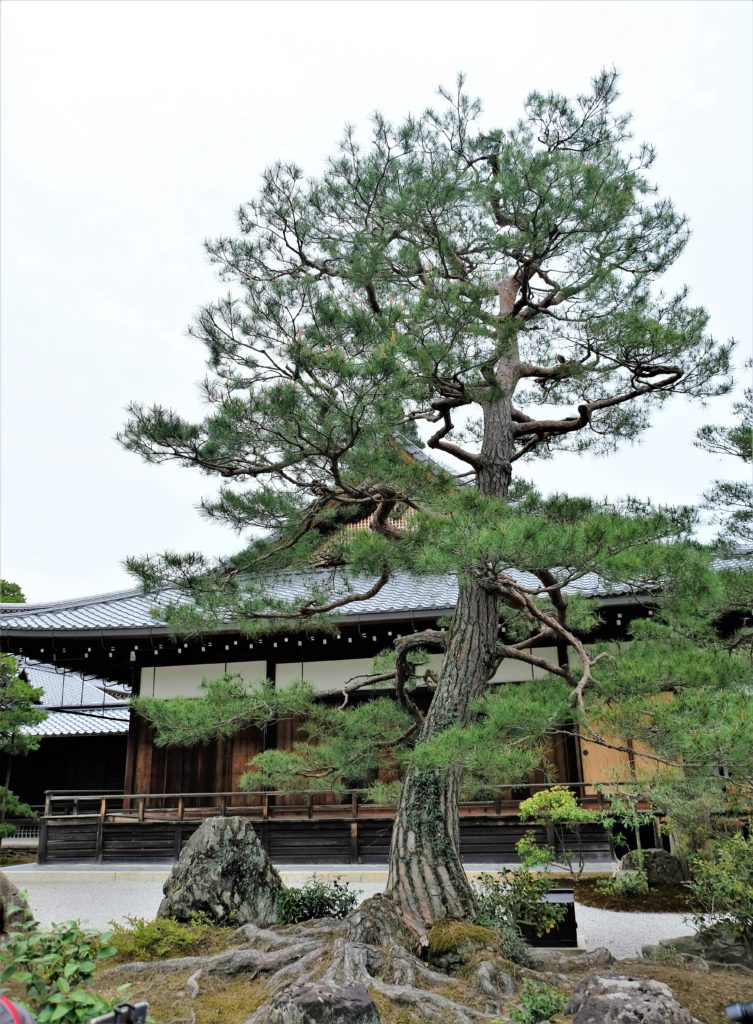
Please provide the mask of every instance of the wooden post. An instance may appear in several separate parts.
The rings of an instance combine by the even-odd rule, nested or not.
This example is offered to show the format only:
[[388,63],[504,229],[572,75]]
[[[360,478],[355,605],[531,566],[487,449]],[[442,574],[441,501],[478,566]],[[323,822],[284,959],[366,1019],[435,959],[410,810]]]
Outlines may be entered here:
[[223,818],[227,816],[227,810],[228,806],[227,801],[227,793],[222,793],[220,800],[220,814]]
[[47,818],[44,817],[40,825],[37,856],[37,863],[42,864],[46,863],[47,857],[47,837],[48,831]]
[[314,798],[313,794],[309,794],[307,800],[307,815],[309,819],[313,819],[314,805]]
[[351,796],[351,808],[353,820],[358,818],[359,805],[358,802],[358,792],[353,792]]
[[[104,817],[102,813],[100,813],[97,822],[95,845],[95,862],[101,863],[103,859]],[[102,804],[106,803],[103,799]]]
[[182,795],[178,797],[177,815],[179,821],[182,821],[184,817],[184,798]]
[[47,817],[51,816],[52,812],[52,801],[53,791],[45,791],[45,795],[44,816]]
[[143,822],[145,818],[145,797],[138,797],[138,818],[139,822]]
[[353,820],[350,825],[350,863],[359,863],[358,830],[358,820]]

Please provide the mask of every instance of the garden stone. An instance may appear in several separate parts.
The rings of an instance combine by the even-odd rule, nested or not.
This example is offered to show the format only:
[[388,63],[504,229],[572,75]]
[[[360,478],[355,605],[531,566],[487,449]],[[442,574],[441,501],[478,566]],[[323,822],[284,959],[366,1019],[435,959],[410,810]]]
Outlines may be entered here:
[[537,970],[564,974],[607,967],[614,962],[614,958],[607,948],[600,947],[593,950],[584,951],[562,952],[556,949],[550,949],[538,947],[531,947],[530,952],[534,966]]
[[213,922],[221,925],[253,923],[262,927],[276,922],[276,898],[282,887],[281,879],[272,865],[251,824],[241,817],[213,817],[204,822],[189,840],[163,887],[164,896],[156,916],[184,921],[197,914],[204,915]]
[[26,899],[20,894],[18,889],[4,873],[0,872],[0,934],[4,935],[11,931],[15,925],[32,916]]
[[619,975],[590,976],[582,981],[565,1007],[565,1013],[573,1015],[572,1024],[702,1024],[677,1002],[670,988],[666,985],[652,980],[634,979]]
[[[679,858],[661,849],[648,848],[642,851],[642,868],[645,872],[649,886],[656,888],[676,886],[686,880],[686,876]],[[624,855],[620,862],[619,871],[630,871],[641,870],[641,854],[637,851],[631,851]]]
[[743,944],[738,935],[727,925],[720,923],[698,932],[693,935],[666,939],[655,945],[647,945],[642,948],[642,954],[649,959],[656,959],[662,956],[676,955],[697,957],[709,963],[753,969],[753,957]]
[[270,1006],[254,1014],[245,1024],[254,1024],[381,1024],[377,1009],[366,988],[362,986],[338,986],[323,985],[306,985],[281,997]]

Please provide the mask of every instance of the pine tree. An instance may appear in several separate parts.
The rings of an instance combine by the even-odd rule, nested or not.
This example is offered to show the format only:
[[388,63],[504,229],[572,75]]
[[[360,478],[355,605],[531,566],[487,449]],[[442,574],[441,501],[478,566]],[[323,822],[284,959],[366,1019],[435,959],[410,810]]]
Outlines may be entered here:
[[[457,607],[447,628],[402,638],[381,677],[394,683],[398,709],[385,723],[384,747],[409,742],[393,834],[388,889],[406,921],[422,935],[437,918],[467,918],[474,902],[459,856],[457,801],[465,770],[500,777],[525,768],[514,751],[556,716],[584,714],[599,671],[579,637],[593,614],[564,590],[591,571],[603,579],[653,587],[688,556],[706,571],[686,543],[693,517],[685,510],[658,512],[629,501],[616,508],[566,496],[545,499],[512,479],[516,462],[563,453],[603,454],[637,438],[671,394],[702,400],[727,391],[730,345],[709,336],[706,312],[689,304],[685,292],[665,296],[655,283],[682,253],[688,237],[686,221],[650,182],[653,148],[632,143],[629,116],[619,112],[616,74],[604,71],[584,96],[531,93],[520,120],[508,129],[482,129],[480,104],[464,91],[442,92],[442,105],[394,126],[377,113],[367,145],[350,128],[321,176],[310,179],[294,163],[278,163],[265,172],[260,194],[238,210],[239,235],[207,242],[207,253],[231,291],[199,312],[189,332],[208,349],[207,415],[197,424],[164,407],[133,405],[120,442],[151,462],[175,461],[223,480],[218,497],[203,501],[203,514],[244,534],[244,546],[235,558],[214,562],[197,553],[129,560],[148,590],[171,585],[184,595],[166,614],[176,632],[206,631],[232,621],[249,634],[296,627],[333,629],[331,616],[350,602],[378,593],[396,573],[456,573],[460,585]],[[221,728],[234,683],[225,679],[196,710],[179,709],[183,734],[208,735]],[[486,687],[504,657],[545,669],[549,682],[515,698]],[[444,660],[425,716],[411,698],[416,660],[427,650],[442,650]],[[509,743],[472,765],[465,732],[491,723]],[[405,457],[405,444],[417,444],[420,424],[429,425],[427,445],[459,468],[453,474]],[[578,670],[543,662],[530,647],[541,640],[567,645],[579,658]],[[301,587],[290,600],[271,599],[276,582],[291,570],[300,573]],[[369,530],[343,531],[337,528],[354,515],[369,515]],[[330,575],[310,571],[314,561],[339,568]]]
[[39,738],[24,732],[25,728],[38,724],[48,716],[39,705],[42,690],[33,687],[19,675],[15,657],[0,654],[0,753],[6,760],[5,782],[0,787],[0,838],[9,828],[3,824],[9,809],[20,815],[31,814],[30,808],[20,803],[9,788],[13,757],[23,756],[39,747]]

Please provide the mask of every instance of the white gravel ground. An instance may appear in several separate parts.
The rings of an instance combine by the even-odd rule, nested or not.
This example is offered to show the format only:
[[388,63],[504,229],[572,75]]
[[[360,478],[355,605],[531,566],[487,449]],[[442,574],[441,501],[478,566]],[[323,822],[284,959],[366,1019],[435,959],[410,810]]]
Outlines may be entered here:
[[[155,916],[162,894],[162,886],[167,873],[167,868],[136,869],[127,867],[120,870],[87,868],[60,870],[21,866],[5,870],[17,886],[27,892],[32,911],[42,924],[72,919],[84,920],[91,926],[103,928],[111,921],[133,916],[150,919]],[[617,959],[638,956],[643,945],[694,932],[680,914],[627,913],[602,910],[576,904],[579,946],[587,948],[606,947]],[[380,870],[356,872],[343,869],[340,873],[361,895],[362,899],[381,891],[384,886],[384,872]],[[299,869],[288,871],[282,869],[281,874],[286,884],[299,885],[313,872]],[[331,875],[330,868],[319,870],[320,875]]]

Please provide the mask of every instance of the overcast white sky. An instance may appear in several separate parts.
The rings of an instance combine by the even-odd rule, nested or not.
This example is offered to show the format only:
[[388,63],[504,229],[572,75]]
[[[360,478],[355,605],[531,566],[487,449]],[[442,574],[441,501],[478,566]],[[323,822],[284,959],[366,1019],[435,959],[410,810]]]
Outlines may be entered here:
[[[654,178],[691,219],[694,237],[667,286],[688,282],[693,301],[708,307],[715,335],[738,338],[743,356],[751,347],[751,126],[753,5],[748,2],[385,2],[158,2],[2,0],[2,405],[0,574],[21,584],[31,602],[77,596],[132,586],[120,563],[126,555],[169,549],[229,552],[237,541],[197,515],[193,506],[213,482],[186,469],[146,466],[113,442],[129,400],[159,401],[189,412],[198,408],[195,382],[203,375],[203,351],[184,334],[196,306],[224,291],[201,252],[203,238],[232,230],[236,205],[254,194],[264,165],[288,157],[315,175],[347,122],[362,123],[377,106],[395,118],[433,102],[436,86],[466,71],[470,89],[483,96],[488,123],[510,125],[530,89],[579,92],[600,67],[614,65],[622,71],[623,104],[635,114],[635,133],[659,147]],[[705,411],[674,403],[641,444],[604,461],[563,456],[531,473],[542,487],[612,497],[628,493],[665,502],[693,502],[715,475],[741,475],[741,469],[692,448],[695,426],[729,416],[724,399]]]

